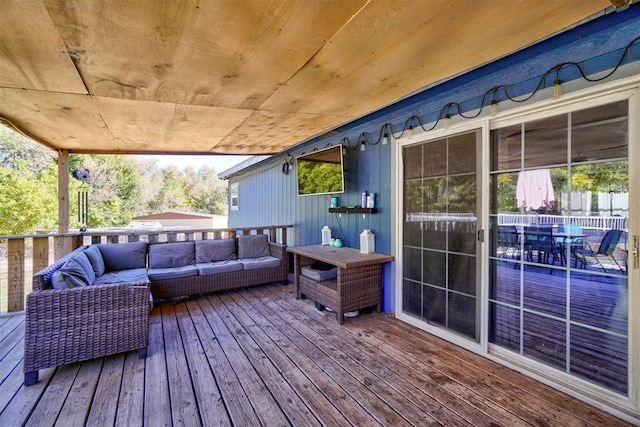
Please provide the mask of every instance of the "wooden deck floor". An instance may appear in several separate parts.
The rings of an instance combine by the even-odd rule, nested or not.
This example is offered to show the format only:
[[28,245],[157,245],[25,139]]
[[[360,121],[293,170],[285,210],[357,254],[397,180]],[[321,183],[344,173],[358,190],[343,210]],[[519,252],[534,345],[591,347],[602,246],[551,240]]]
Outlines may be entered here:
[[201,425],[274,426],[286,425],[371,426],[436,425],[457,426],[532,425],[541,426],[626,425],[623,421],[532,380],[382,314],[366,313],[339,326],[334,315],[316,311],[311,301],[296,301],[293,286],[274,285],[211,295],[157,306],[151,316],[149,356],[141,361],[134,352],[41,371],[39,384],[22,387],[22,347],[24,324],[22,315],[0,318],[0,426],[29,425],[122,425],[126,426]]

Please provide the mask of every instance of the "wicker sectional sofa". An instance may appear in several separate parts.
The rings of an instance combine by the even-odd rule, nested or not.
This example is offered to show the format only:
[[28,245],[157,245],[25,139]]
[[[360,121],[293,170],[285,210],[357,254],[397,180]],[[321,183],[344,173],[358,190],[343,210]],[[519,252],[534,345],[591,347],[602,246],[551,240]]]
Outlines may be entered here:
[[27,295],[25,315],[24,385],[37,383],[39,370],[137,349],[140,358],[146,357],[149,335],[149,315],[152,300],[185,295],[191,295],[281,281],[286,284],[289,266],[286,246],[268,241],[266,234],[225,239],[149,244],[143,241],[117,244],[102,244],[80,247],[33,276],[33,291]]
[[263,234],[226,239],[202,240],[191,242],[161,243],[149,245],[149,268],[148,272],[151,285],[151,292],[154,298],[160,299],[186,295],[192,295],[275,282],[288,283],[289,261],[285,245],[268,241],[267,235]]

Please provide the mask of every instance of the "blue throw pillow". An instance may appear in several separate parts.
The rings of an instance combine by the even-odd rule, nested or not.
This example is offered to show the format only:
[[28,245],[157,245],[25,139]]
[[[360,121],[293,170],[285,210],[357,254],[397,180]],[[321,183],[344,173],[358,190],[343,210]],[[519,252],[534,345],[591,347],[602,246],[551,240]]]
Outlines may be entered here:
[[143,240],[138,242],[112,244],[100,244],[96,245],[99,249],[103,258],[106,272],[113,271],[118,271],[137,268],[146,268],[147,243]]
[[238,259],[258,258],[270,255],[268,236],[265,234],[260,234],[258,235],[242,236],[238,237]]
[[79,254],[70,259],[61,267],[59,271],[69,287],[74,287],[87,286],[93,284],[95,280],[95,274],[91,265],[88,259],[84,253],[79,253]]
[[102,276],[105,272],[105,266],[103,258],[101,253],[98,247],[93,245],[86,249],[83,253],[86,255],[90,262],[97,277]]
[[65,289],[69,288],[69,286],[66,281],[63,275],[60,271],[55,271],[51,276],[51,287],[54,289]]

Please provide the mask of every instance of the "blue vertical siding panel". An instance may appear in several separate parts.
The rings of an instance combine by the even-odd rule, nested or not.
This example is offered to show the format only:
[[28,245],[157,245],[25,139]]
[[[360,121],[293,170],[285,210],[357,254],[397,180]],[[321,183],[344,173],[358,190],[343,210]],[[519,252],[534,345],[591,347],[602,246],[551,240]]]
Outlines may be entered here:
[[[429,89],[339,128],[339,134],[331,138],[313,140],[287,151],[293,157],[316,148],[323,148],[328,144],[339,144],[343,137],[349,137],[351,146],[344,158],[345,180],[345,192],[338,195],[341,206],[360,205],[360,195],[363,190],[376,193],[377,214],[364,217],[360,214],[332,214],[328,212],[330,196],[297,196],[295,166],[288,175],[282,174],[283,156],[275,157],[243,171],[231,178],[230,182],[239,182],[240,211],[229,211],[229,226],[234,227],[273,224],[291,224],[295,226],[294,236],[287,244],[295,246],[321,243],[321,227],[329,225],[335,237],[343,238],[350,247],[359,248],[359,235],[365,227],[370,229],[376,234],[376,252],[391,254],[392,232],[391,213],[395,206],[391,196],[392,171],[391,153],[394,148],[393,138],[387,146],[368,144],[366,152],[361,152],[355,145],[361,132],[367,132],[370,143],[375,141],[383,124],[392,122],[394,132],[398,134],[407,118],[412,115],[425,116],[425,125],[447,103],[452,101],[463,102],[463,106],[478,107],[480,97],[493,86],[516,84],[514,91],[524,91],[553,65],[568,61],[585,61],[585,67],[591,74],[614,67],[627,43],[640,34],[640,2],[625,11],[605,16]],[[390,312],[394,285],[390,266],[386,264],[383,268],[383,310]],[[638,61],[640,56],[640,43],[637,43],[626,61]],[[567,70],[564,79],[577,77]]]

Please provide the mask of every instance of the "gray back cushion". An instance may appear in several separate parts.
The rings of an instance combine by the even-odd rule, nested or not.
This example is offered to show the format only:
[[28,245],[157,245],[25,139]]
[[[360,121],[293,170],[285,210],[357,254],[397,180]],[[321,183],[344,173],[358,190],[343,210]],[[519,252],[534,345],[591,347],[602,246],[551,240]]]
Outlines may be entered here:
[[147,243],[143,241],[124,243],[112,244],[101,244],[95,245],[100,249],[105,266],[105,271],[118,271],[137,268],[146,268]]
[[98,247],[94,245],[87,248],[83,253],[86,255],[92,266],[96,276],[99,277],[105,273],[105,265],[103,260],[102,255]]
[[149,268],[154,269],[163,268],[182,267],[195,264],[195,246],[193,241],[183,242],[162,243],[150,245],[149,250]]
[[271,255],[270,254],[268,240],[268,236],[265,234],[258,234],[260,235],[242,236],[238,237],[238,259],[257,258]]
[[233,260],[237,259],[235,244],[235,238],[228,238],[226,239],[204,240],[199,240],[195,242],[196,258],[196,263],[206,263],[220,261]]

